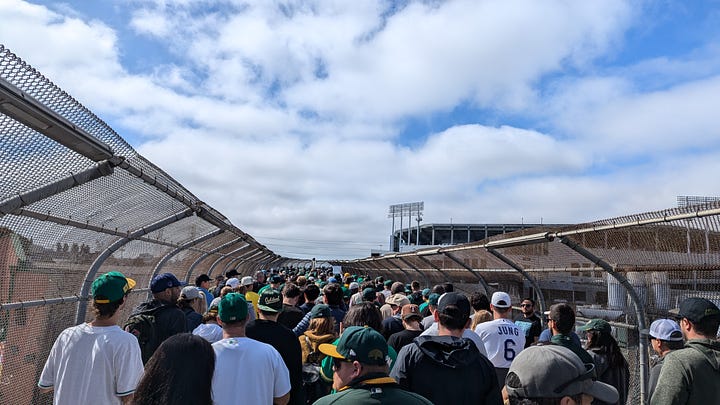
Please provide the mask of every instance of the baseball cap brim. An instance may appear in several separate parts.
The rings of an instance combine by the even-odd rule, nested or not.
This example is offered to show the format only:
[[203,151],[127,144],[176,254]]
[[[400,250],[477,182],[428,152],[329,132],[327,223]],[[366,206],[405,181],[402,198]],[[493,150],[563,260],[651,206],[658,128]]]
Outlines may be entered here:
[[130,278],[125,277],[128,285],[128,289],[131,289],[135,287],[136,285],[136,281]]
[[341,359],[345,359],[345,357],[340,354],[337,350],[337,346],[330,344],[324,343],[319,345],[318,350],[322,353],[328,356],[335,358]]
[[607,403],[616,403],[619,399],[619,395],[617,390],[612,386],[608,384],[598,381],[593,381],[591,386],[587,389],[583,390],[584,393],[593,396],[594,398]]
[[265,312],[276,313],[281,312],[281,310],[273,308],[268,306],[262,305],[258,305],[258,309]]

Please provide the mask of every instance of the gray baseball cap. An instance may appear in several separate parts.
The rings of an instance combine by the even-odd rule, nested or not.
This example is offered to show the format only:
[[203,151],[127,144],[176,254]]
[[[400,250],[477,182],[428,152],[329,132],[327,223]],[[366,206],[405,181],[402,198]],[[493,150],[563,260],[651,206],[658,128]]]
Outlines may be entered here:
[[506,388],[509,396],[517,398],[559,398],[583,393],[605,402],[616,403],[619,398],[617,390],[610,385],[593,380],[595,372],[593,364],[584,364],[576,354],[565,347],[554,345],[540,345],[529,347],[521,351],[513,361],[509,369],[506,379]]

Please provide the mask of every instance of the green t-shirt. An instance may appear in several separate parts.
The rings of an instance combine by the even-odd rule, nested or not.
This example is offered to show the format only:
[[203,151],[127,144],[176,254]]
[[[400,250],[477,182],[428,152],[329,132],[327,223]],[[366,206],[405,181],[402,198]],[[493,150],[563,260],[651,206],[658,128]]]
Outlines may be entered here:
[[349,388],[333,394],[325,396],[317,400],[313,405],[348,404],[372,405],[381,404],[426,405],[432,405],[432,402],[417,394],[404,390],[398,386],[392,378],[388,377],[382,377],[366,381],[357,388]]

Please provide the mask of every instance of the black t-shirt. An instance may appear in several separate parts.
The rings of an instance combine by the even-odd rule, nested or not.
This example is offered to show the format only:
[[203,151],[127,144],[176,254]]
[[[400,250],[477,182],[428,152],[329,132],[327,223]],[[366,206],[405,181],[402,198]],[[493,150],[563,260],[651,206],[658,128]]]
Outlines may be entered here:
[[536,337],[539,337],[542,331],[541,320],[537,315],[533,313],[530,317],[526,318],[522,314],[515,318],[514,322],[519,328],[525,332],[526,339],[525,348],[526,348],[533,344]]
[[388,318],[383,320],[382,324],[383,330],[383,335],[387,340],[393,334],[404,330],[404,328],[401,320],[394,316]]
[[305,314],[299,307],[288,305],[283,304],[283,308],[278,317],[277,320],[278,323],[292,330],[303,318]]
[[420,330],[409,330],[405,329],[405,330],[395,333],[388,338],[388,343],[395,351],[399,353],[401,348],[406,345],[412,342],[414,338],[420,335],[424,331]]
[[246,335],[247,337],[273,346],[279,353],[283,359],[289,372],[291,387],[289,404],[300,405],[305,403],[305,397],[302,380],[302,353],[299,340],[291,330],[276,322],[258,319],[248,322],[246,329]]

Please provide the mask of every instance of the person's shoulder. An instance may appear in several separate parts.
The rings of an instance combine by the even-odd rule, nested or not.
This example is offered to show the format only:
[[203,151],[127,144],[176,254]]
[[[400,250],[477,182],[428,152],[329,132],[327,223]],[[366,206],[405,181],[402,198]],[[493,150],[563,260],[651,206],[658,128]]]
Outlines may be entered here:
[[416,393],[409,391],[403,389],[399,387],[390,387],[386,388],[388,397],[393,403],[397,403],[401,402],[405,404],[428,404],[432,405],[432,402],[420,395]]

